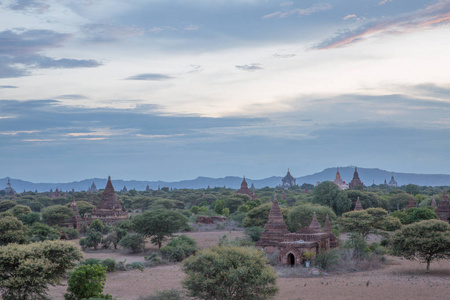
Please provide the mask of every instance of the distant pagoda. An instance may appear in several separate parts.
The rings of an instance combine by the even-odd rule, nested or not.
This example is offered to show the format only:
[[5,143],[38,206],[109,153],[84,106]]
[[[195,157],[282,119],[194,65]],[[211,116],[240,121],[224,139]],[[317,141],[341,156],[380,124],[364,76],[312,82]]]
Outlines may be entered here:
[[407,205],[406,209],[415,208],[417,207],[415,202],[414,201],[413,197],[411,194],[409,201],[408,205]]
[[354,173],[353,178],[349,184],[349,188],[352,189],[358,188],[359,187],[363,188],[364,186],[363,182],[360,180],[358,172],[356,166],[355,169]]
[[98,191],[98,190],[93,180],[91,187],[90,186],[90,191],[93,193],[97,193]]
[[345,190],[349,188],[349,187],[341,178],[340,171],[339,173],[339,168],[337,168],[336,176],[334,180],[333,181],[341,190]]
[[4,190],[5,191],[5,195],[13,195],[15,194],[15,190],[12,187],[10,181],[10,179],[8,178],[6,186]]
[[356,201],[354,211],[358,211],[363,210],[363,209],[359,196],[358,196]]
[[392,172],[391,179],[388,184],[388,186],[395,187],[399,186],[398,185],[394,178],[394,176]]
[[245,177],[244,175],[243,180],[241,184],[241,187],[236,193],[250,196],[252,200],[256,198],[255,194],[254,193],[251,189],[248,188],[248,185],[246,181]]
[[287,187],[295,186],[296,184],[296,179],[290,174],[290,170],[288,169],[286,176],[282,178],[282,187],[289,188]]
[[103,192],[101,201],[93,211],[91,215],[92,219],[99,219],[105,224],[109,224],[114,223],[121,220],[127,219],[127,213],[122,207],[120,203],[117,198],[114,188],[112,184],[110,176],[109,175],[107,184]]

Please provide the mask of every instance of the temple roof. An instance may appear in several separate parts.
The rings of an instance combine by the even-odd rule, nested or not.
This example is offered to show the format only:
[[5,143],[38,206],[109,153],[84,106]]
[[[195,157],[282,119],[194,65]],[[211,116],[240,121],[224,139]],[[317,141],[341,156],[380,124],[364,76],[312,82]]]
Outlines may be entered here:
[[97,206],[97,209],[114,209],[121,208],[121,205],[117,198],[114,188],[112,184],[110,176],[109,175],[107,184],[104,191],[102,195],[102,198],[100,202]]
[[324,232],[328,233],[332,233],[332,229],[329,218],[329,216],[327,213],[325,222],[324,227]]
[[358,196],[356,201],[354,211],[358,211],[363,210],[362,204],[361,204],[359,196]]
[[278,231],[286,233],[288,232],[286,224],[284,223],[282,214],[278,202],[277,197],[275,194],[274,197],[271,210],[268,217],[268,221],[264,227],[265,231]]
[[310,228],[319,232],[321,232],[321,227],[318,221],[317,220],[316,213],[314,212],[311,224],[309,225],[309,229]]
[[415,202],[414,201],[413,197],[411,194],[409,201],[408,205],[407,205],[406,209],[415,208],[417,207]]

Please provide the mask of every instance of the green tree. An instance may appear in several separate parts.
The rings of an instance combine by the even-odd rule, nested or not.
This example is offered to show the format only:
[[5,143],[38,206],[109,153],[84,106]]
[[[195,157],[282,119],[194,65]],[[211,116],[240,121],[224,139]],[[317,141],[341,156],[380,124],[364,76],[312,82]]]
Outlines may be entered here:
[[17,205],[11,209],[12,212],[15,217],[16,217],[21,214],[25,215],[30,213],[32,212],[29,206],[23,205]]
[[151,237],[151,242],[161,248],[162,242],[166,240],[167,238],[172,236],[175,232],[179,231],[187,226],[188,219],[181,214],[175,211],[160,209],[157,210],[147,211],[139,215],[135,216],[132,220],[133,227],[134,231],[141,234],[146,237]]
[[17,204],[16,202],[9,200],[2,200],[4,201],[0,201],[0,212],[4,212],[16,206]]
[[17,217],[18,219],[24,223],[24,225],[30,226],[37,222],[40,222],[40,214],[35,212],[30,212],[32,213],[24,214],[19,214]]
[[106,281],[106,272],[107,268],[99,265],[79,265],[75,270],[71,272],[70,278],[68,280],[68,286],[67,291],[69,292],[65,294],[65,299],[70,300],[79,300],[93,298],[103,298],[102,292]]
[[75,261],[82,259],[82,254],[78,248],[73,244],[60,241],[47,241],[26,245],[11,244],[0,248],[0,290],[4,300],[18,300],[45,299],[49,284],[53,285],[58,284],[60,279],[67,271],[75,266]]
[[381,207],[387,209],[389,205],[387,201],[375,193],[373,192],[354,190],[347,190],[346,193],[347,193],[347,197],[351,200],[352,204],[351,205],[351,210],[353,210],[354,209],[357,198],[359,197],[363,208],[377,207]]
[[[268,222],[268,218],[272,205],[272,203],[265,203],[248,211],[247,216],[244,218],[243,223],[243,227],[251,227],[255,226],[264,227],[264,225]],[[281,210],[283,217],[284,221],[286,222],[289,210],[288,208],[283,208],[282,206]]]
[[74,213],[72,209],[66,206],[59,205],[56,205],[45,208],[42,212],[42,218],[45,223],[51,226],[54,225],[58,225],[62,224],[66,221],[74,216]]
[[96,219],[92,221],[89,227],[89,230],[92,231],[96,231],[101,233],[103,231],[104,227],[104,225],[102,221],[98,219]]
[[421,193],[419,186],[418,186],[414,184],[409,184],[405,186],[405,191],[406,193],[414,195],[414,196]]
[[406,223],[403,224],[409,224],[420,221],[425,220],[438,219],[438,217],[434,210],[434,208],[430,206],[425,206],[427,207],[411,208],[407,210],[406,211]]
[[358,211],[351,211],[343,214],[338,220],[342,227],[342,230],[346,232],[354,232],[358,233],[365,239],[370,234],[382,234],[386,231],[390,231],[395,230],[401,227],[400,221],[396,218],[392,217],[387,214],[387,211],[381,208],[371,208],[366,210]]
[[252,248],[225,246],[218,246],[201,251],[196,255],[190,257],[184,261],[183,271],[187,274],[182,283],[189,292],[190,296],[202,299],[233,300],[243,299],[250,300],[258,300],[268,299],[274,296],[278,291],[276,284],[276,276],[273,270],[267,264],[267,260],[264,256],[263,252]]
[[135,233],[128,233],[120,240],[119,245],[124,248],[129,249],[134,253],[138,252],[142,250],[143,250],[145,243],[145,239],[143,235]]
[[[86,201],[76,201],[80,215],[83,216],[86,214],[91,214],[93,209],[96,207],[92,204]],[[70,207],[72,203],[73,202],[70,202],[65,205],[68,207]]]
[[316,213],[317,219],[323,227],[327,213],[329,216],[330,220],[334,220],[336,217],[336,215],[332,209],[328,206],[324,206],[316,204],[306,203],[304,204],[296,205],[290,210],[288,215],[287,222],[288,229],[293,232],[297,231],[305,226],[309,226],[312,220],[314,212]]
[[172,261],[181,261],[190,256],[196,253],[197,249],[197,245],[195,240],[184,235],[180,235],[173,238],[168,242],[166,246],[161,248],[162,257]]
[[37,222],[32,225],[29,229],[30,240],[34,242],[38,241],[53,240],[59,239],[59,235],[58,231],[54,228],[42,223]]
[[[96,250],[98,249],[98,245],[101,243],[102,237],[102,233],[98,231],[94,230],[89,230],[84,240],[84,244],[87,248],[93,247],[95,251]],[[83,245],[79,244],[82,246],[84,246]],[[81,244],[81,239],[80,242]]]
[[226,208],[228,208],[230,213],[235,213],[233,212],[237,211],[238,207],[243,204],[243,203],[242,199],[233,197],[232,198],[228,198],[224,200],[224,204]]
[[22,222],[14,217],[7,216],[0,219],[0,246],[6,245],[10,243],[24,243],[26,240],[26,228]]
[[312,202],[318,204],[323,205],[327,205],[331,207],[337,215],[341,215],[341,214],[350,210],[351,205],[351,201],[347,196],[345,191],[339,189],[337,185],[329,181],[325,181],[320,184],[314,188]]
[[417,260],[427,263],[426,272],[429,272],[430,263],[434,260],[450,259],[450,225],[445,222],[437,220],[426,220],[404,226],[401,230],[397,232],[391,237],[392,251],[394,255],[403,257],[409,260]]

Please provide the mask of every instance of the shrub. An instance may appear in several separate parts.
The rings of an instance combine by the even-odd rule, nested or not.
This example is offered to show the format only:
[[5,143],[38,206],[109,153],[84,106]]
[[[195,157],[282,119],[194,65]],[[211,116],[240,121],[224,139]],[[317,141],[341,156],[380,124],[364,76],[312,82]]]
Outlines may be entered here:
[[178,290],[174,289],[169,289],[171,290],[157,291],[154,295],[148,296],[142,296],[138,299],[141,300],[180,300],[181,298],[180,293]]
[[26,228],[22,222],[16,218],[7,216],[0,219],[0,246],[6,245],[10,243],[25,243],[26,239]]
[[142,250],[143,250],[145,240],[143,235],[135,233],[128,233],[127,235],[120,240],[119,245],[124,248],[129,249],[134,253],[138,252]]
[[337,250],[335,249],[331,249],[329,250],[321,251],[316,255],[315,262],[318,267],[324,270],[328,270],[332,269],[339,264],[339,254]]
[[101,260],[96,258],[89,258],[85,260],[81,262],[80,261],[80,265],[99,265],[101,264]]
[[133,262],[129,264],[127,264],[126,263],[125,268],[131,270],[136,269],[140,269],[138,270],[143,271],[145,267],[145,264],[141,262]]
[[171,261],[177,261],[175,262],[181,261],[193,254],[197,251],[196,241],[184,235],[180,235],[172,239],[166,246],[161,248],[162,257]]
[[63,233],[64,237],[64,239],[70,240],[77,239],[79,234],[79,233],[76,229],[67,227],[63,227],[58,229]]
[[264,256],[263,252],[247,247],[216,246],[202,251],[196,255],[190,257],[184,261],[183,271],[187,274],[182,283],[192,297],[198,297],[202,299],[225,299],[229,300],[246,299],[268,299],[274,296],[278,291],[276,284],[276,275],[271,267],[267,266],[267,261]]
[[27,245],[10,244],[6,246],[0,247],[0,288],[3,299],[46,299],[46,293],[49,283],[53,285],[58,284],[60,279],[65,273],[68,270],[75,266],[75,261],[82,259],[82,254],[78,248],[72,244],[59,241],[46,241]]
[[145,264],[148,266],[153,266],[161,264],[161,258],[156,254],[158,253],[151,253],[150,256],[145,256],[144,259],[145,259],[147,263]]
[[106,260],[101,261],[101,265],[107,268],[107,272],[112,272],[116,271],[117,265],[117,263],[115,259],[109,258],[104,259]]
[[264,232],[264,228],[256,226],[253,227],[245,228],[244,233],[245,234],[249,237],[250,237],[252,241],[256,242],[260,240],[261,233]]
[[69,292],[65,294],[65,300],[76,300],[94,297],[97,298],[106,299],[102,295],[103,288],[106,281],[106,268],[99,265],[81,265],[71,272],[71,276],[68,280],[68,286],[67,291]]

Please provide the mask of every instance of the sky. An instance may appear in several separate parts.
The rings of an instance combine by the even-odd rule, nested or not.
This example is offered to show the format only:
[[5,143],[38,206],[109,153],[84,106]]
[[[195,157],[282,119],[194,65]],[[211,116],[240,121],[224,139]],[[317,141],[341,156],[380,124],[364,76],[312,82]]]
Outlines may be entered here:
[[178,1],[172,0],[59,0],[0,0],[0,176],[40,182],[64,182],[111,175],[114,179],[159,180],[174,181],[199,177],[244,176],[255,179],[284,175],[289,167],[295,177],[318,172],[328,167],[356,165],[398,172],[450,174],[450,120],[450,0],[421,1],[417,0],[333,0],[329,1],[213,0]]

